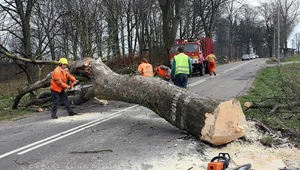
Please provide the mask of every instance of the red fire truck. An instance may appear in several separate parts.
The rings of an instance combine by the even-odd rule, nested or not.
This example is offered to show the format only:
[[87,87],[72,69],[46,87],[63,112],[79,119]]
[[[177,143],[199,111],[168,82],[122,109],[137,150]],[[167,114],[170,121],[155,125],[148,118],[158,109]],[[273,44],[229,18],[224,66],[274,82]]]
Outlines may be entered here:
[[177,50],[180,46],[184,48],[184,53],[190,57],[192,63],[193,73],[199,73],[201,77],[202,76],[208,73],[208,66],[207,61],[204,60],[205,57],[212,52],[213,52],[213,41],[211,38],[207,37],[200,37],[202,38],[198,38],[186,40],[180,39],[176,39],[174,44],[172,45],[169,53],[171,62],[174,57],[174,56],[178,54]]

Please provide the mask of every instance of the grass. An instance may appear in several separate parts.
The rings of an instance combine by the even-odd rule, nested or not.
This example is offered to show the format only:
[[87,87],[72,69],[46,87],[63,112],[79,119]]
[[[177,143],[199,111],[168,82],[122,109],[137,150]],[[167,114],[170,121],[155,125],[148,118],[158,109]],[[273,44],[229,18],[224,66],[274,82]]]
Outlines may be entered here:
[[296,55],[297,56],[293,56],[285,58],[282,59],[281,62],[285,62],[294,61],[300,61],[300,56]]
[[[21,75],[14,75],[14,79],[10,78],[7,78],[7,80],[1,81],[0,85],[1,89],[0,96],[0,121],[17,119],[24,116],[36,113],[38,109],[38,108],[31,107],[33,108],[27,108],[11,109],[13,102],[15,95],[16,97],[16,92],[26,86],[26,79],[25,75],[19,74]],[[25,95],[22,99],[19,104],[22,105],[27,104],[25,103],[29,101],[29,95]]]
[[[257,75],[250,90],[247,95],[238,98],[242,104],[248,101],[251,101],[260,104],[264,103],[273,104],[275,103],[280,104],[288,104],[299,101],[300,95],[300,63],[296,63],[290,61],[300,61],[300,56],[293,56],[295,57],[285,58],[281,62],[292,62],[290,64],[284,64],[279,67],[268,67],[261,70]],[[257,109],[246,109],[243,105],[244,113],[247,118],[254,118],[260,120],[269,126],[273,128],[281,131],[285,133],[295,141],[299,148],[300,146],[300,137],[296,137],[300,135],[300,107],[296,106],[286,109],[279,109],[274,112],[270,112],[272,108],[261,107]]]
[[[281,59],[280,62],[289,62],[296,61],[300,61],[300,56],[298,55],[293,56],[284,58]],[[270,59],[265,63],[270,64],[274,64],[278,62],[271,59],[273,58]],[[275,57],[274,59],[276,59]]]
[[0,97],[0,120],[9,120],[16,119],[22,117],[26,115],[32,114],[35,112],[31,111],[33,110],[28,108],[18,109],[11,109],[11,108],[13,101],[13,96],[15,95],[5,95]]

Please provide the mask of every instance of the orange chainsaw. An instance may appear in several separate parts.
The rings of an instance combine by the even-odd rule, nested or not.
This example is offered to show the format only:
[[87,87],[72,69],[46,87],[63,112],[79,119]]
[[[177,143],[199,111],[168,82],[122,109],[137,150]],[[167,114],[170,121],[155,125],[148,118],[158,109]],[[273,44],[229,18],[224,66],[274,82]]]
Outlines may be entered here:
[[[219,155],[213,158],[209,164],[208,163],[207,170],[226,170],[228,168],[230,160],[230,155],[227,153],[219,153]],[[237,167],[231,170],[250,170],[251,168],[251,164],[249,163],[247,164],[245,164],[241,166]]]

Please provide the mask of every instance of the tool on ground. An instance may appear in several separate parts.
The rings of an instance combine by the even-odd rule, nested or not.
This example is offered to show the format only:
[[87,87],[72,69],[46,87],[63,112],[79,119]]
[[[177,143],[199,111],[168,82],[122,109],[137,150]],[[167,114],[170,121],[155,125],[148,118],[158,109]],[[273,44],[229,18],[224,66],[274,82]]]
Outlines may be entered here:
[[224,170],[228,168],[230,159],[230,155],[227,153],[219,153],[219,155],[213,158],[212,159],[210,163],[208,164],[207,169],[208,170]]
[[[226,170],[228,168],[230,160],[230,155],[227,153],[219,153],[219,155],[213,158],[209,164],[208,163],[207,170]],[[231,169],[234,170],[250,170],[251,168],[251,164],[249,163],[242,165],[238,167]]]

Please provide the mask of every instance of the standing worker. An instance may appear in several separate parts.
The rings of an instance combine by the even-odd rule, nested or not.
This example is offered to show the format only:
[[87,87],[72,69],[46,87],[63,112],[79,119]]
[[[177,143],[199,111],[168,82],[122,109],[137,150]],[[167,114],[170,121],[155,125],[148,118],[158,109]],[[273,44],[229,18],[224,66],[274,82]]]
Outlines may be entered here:
[[208,62],[209,73],[211,77],[212,73],[216,76],[216,62],[217,58],[216,57],[213,53],[212,51],[210,54],[206,56],[205,60],[209,61]]
[[[77,81],[69,72],[67,68],[68,62],[66,58],[60,58],[59,63],[59,64],[55,69],[52,74],[52,78],[50,83],[50,87],[52,96],[52,101],[51,118],[53,119],[57,119],[57,108],[59,104],[59,98],[61,99],[69,115],[69,116],[78,115],[71,108],[65,89],[71,89],[75,83],[78,83],[78,79]],[[71,81],[70,85],[67,84],[67,80]]]
[[192,72],[192,66],[190,58],[185,54],[183,52],[183,47],[178,47],[178,49],[177,49],[179,53],[173,58],[172,63],[171,71],[172,79],[174,83],[174,85],[184,88],[187,88],[188,78],[188,74],[189,76]]
[[169,82],[171,78],[171,69],[168,67],[164,65],[160,65],[154,68],[154,69],[157,75],[158,75],[164,79],[165,81]]
[[138,67],[138,69],[137,73],[141,75],[142,76],[149,77],[153,77],[154,73],[153,72],[153,68],[151,64],[147,62],[149,61],[145,58],[142,58],[141,63]]

